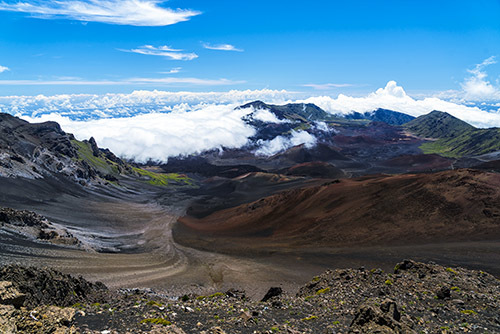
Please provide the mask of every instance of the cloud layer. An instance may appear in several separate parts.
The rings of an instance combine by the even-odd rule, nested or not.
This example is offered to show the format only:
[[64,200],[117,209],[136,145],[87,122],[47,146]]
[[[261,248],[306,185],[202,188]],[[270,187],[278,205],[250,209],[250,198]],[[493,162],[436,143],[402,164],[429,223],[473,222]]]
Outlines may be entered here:
[[240,119],[251,111],[247,109],[234,110],[235,105],[213,105],[196,110],[190,111],[183,109],[166,113],[152,113],[123,118],[114,118],[85,121],[76,121],[58,114],[48,114],[38,117],[22,117],[27,120],[39,122],[49,120],[57,121],[65,131],[72,133],[79,139],[87,139],[93,135],[99,146],[110,148],[116,155],[141,162],[145,162],[149,160],[166,161],[171,156],[186,155],[213,149],[230,148],[237,148],[247,144],[248,138],[255,134],[255,129]]
[[95,0],[83,1],[73,0],[67,1],[44,0],[40,1],[28,1],[12,3],[0,2],[0,10],[18,12],[28,13],[35,17],[45,19],[55,19],[60,18],[88,22],[97,22],[122,25],[143,26],[165,26],[188,20],[192,17],[201,13],[197,11],[165,8],[158,6],[165,1],[153,0]]
[[0,73],[7,71],[9,71],[9,68],[4,66],[1,66],[0,64]]

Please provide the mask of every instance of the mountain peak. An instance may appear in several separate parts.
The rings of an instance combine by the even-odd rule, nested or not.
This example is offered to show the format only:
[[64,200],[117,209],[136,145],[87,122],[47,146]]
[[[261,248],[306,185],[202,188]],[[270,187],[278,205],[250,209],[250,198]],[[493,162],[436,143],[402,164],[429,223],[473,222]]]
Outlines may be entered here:
[[423,115],[405,124],[406,128],[411,132],[421,137],[434,138],[442,138],[451,137],[466,131],[475,129],[473,126],[457,118],[446,112],[445,112],[435,110],[425,115]]

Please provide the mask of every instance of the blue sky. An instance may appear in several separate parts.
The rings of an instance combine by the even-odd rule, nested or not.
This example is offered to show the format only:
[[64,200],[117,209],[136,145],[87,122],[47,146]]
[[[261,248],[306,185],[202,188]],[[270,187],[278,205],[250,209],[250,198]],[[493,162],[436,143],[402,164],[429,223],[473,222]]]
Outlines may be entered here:
[[16,95],[95,93],[129,93],[135,90],[204,91],[220,91],[268,88],[317,94],[335,95],[341,92],[352,94],[365,94],[385,85],[389,80],[395,80],[410,93],[428,95],[463,88],[465,78],[472,75],[476,65],[490,59],[481,70],[497,95],[500,69],[495,57],[500,56],[500,1],[306,1],[231,1],[171,0],[167,2],[149,0],[65,1],[59,4],[55,1],[0,0],[0,96]]

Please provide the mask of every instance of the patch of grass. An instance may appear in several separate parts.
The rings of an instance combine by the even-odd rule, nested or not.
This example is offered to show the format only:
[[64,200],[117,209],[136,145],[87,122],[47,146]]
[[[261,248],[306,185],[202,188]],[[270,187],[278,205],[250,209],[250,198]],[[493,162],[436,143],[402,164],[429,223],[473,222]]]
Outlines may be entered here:
[[449,267],[445,269],[447,270],[446,271],[453,274],[457,275],[457,272],[453,269]]
[[387,285],[393,285],[393,281],[391,279],[387,279],[384,283]]
[[455,286],[451,287],[452,292],[453,291],[460,292],[461,291],[459,287]]
[[139,323],[144,324],[156,324],[165,326],[169,326],[173,324],[169,321],[165,319],[161,318],[148,318],[143,320]]
[[318,290],[316,293],[316,295],[319,295],[330,292],[330,287],[326,287],[326,288]]
[[149,306],[154,306],[161,307],[164,305],[160,303],[152,300],[150,301],[149,301],[145,304]]
[[89,144],[81,141],[75,140],[70,141],[77,150],[79,160],[87,162],[90,166],[99,171],[105,174],[119,174],[118,165],[114,162],[106,158],[102,155],[98,157],[94,156],[91,148]]
[[461,310],[463,311],[459,311],[463,314],[469,315],[473,315],[477,314],[477,312],[473,310]]
[[301,319],[301,321],[309,321],[318,319],[318,317],[314,315],[311,315],[311,316],[304,318]]
[[139,176],[147,178],[147,183],[156,186],[161,186],[165,187],[170,185],[172,182],[188,185],[192,185],[192,180],[187,176],[176,173],[158,173],[139,168],[134,167],[133,169]]

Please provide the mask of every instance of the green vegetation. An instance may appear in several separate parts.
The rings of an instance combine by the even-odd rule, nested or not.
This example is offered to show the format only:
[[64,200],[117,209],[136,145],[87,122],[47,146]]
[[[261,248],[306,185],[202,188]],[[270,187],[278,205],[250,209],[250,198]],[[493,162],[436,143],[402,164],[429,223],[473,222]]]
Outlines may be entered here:
[[211,299],[214,298],[224,296],[224,293],[218,292],[216,293],[215,293],[211,295],[207,296],[202,296],[204,295],[196,297],[197,300]]
[[461,310],[463,311],[459,311],[463,314],[469,315],[473,315],[477,314],[477,312],[473,310]]
[[433,153],[448,157],[456,158],[471,155],[480,155],[495,151],[500,150],[500,129],[496,128],[491,128],[489,129],[475,129],[463,132],[452,137],[442,138],[436,141],[423,144],[420,147],[425,154],[429,154]]
[[454,286],[450,289],[453,291],[460,292],[461,291],[459,287]]
[[316,295],[324,294],[325,293],[330,292],[330,288],[328,287],[326,287],[326,288],[318,290],[316,293]]
[[118,164],[108,159],[102,154],[98,157],[94,156],[90,144],[88,143],[76,140],[72,140],[71,142],[76,149],[78,153],[78,158],[80,161],[84,161],[90,165],[90,166],[104,174],[119,174]]
[[151,300],[152,301],[149,301],[145,304],[149,306],[154,306],[161,307],[164,305],[155,301]]
[[133,170],[138,174],[143,177],[149,178],[148,179],[147,183],[156,186],[168,186],[172,183],[183,184],[188,185],[192,185],[191,179],[184,175],[179,174],[175,173],[158,173],[139,168],[134,167]]
[[311,315],[311,316],[301,319],[301,321],[309,321],[318,319],[318,317],[314,315]]
[[445,269],[447,270],[446,271],[450,273],[452,273],[456,275],[457,275],[457,272],[453,269],[449,267]]
[[144,324],[156,324],[165,326],[169,326],[173,324],[169,321],[165,319],[161,318],[148,318],[143,320],[139,323]]
[[393,285],[393,281],[391,279],[387,279],[385,282],[386,285]]

